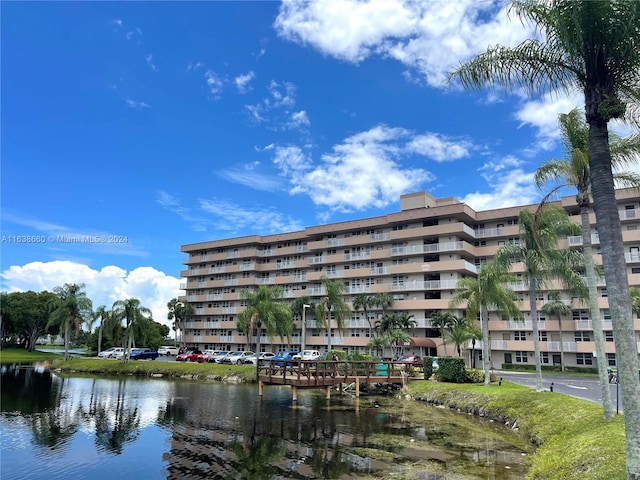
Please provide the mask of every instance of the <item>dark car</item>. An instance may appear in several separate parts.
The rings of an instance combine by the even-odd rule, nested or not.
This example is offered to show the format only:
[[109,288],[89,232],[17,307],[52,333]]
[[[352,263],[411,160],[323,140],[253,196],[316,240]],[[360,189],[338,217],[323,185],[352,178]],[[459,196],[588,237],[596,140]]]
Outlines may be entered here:
[[201,350],[195,349],[191,349],[193,350],[188,350],[176,356],[176,361],[191,362],[197,362],[198,355],[202,354]]
[[294,356],[301,354],[298,350],[284,350],[279,352],[274,356],[270,359],[278,366],[283,366],[286,364],[291,366],[292,362],[285,362],[285,360],[292,360]]
[[136,348],[130,351],[129,356],[131,360],[141,360],[145,359],[150,360],[155,360],[159,356],[158,352],[153,350],[149,348]]

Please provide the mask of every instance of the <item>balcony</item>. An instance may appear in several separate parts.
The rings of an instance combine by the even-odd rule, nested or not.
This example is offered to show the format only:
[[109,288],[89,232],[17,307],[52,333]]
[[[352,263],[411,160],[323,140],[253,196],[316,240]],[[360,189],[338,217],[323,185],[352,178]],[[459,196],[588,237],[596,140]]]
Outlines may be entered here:
[[333,271],[327,271],[326,274],[327,278],[332,279],[339,278],[343,278],[345,275],[345,271],[343,270],[337,270]]
[[502,235],[503,229],[503,227],[499,227],[495,228],[483,229],[474,230],[474,235],[476,238],[480,238],[493,237]]
[[222,313],[225,314],[236,314],[237,312],[237,307],[223,307],[222,309]]
[[631,252],[629,253],[625,253],[625,258],[627,262],[633,262],[631,263],[640,262],[640,253],[635,252]]
[[275,254],[276,252],[275,250],[271,249],[267,250],[259,250],[257,253],[258,256],[262,257],[271,256]]
[[372,267],[370,270],[370,274],[373,275],[385,275],[390,273],[390,268],[388,267]]
[[297,245],[295,249],[296,253],[303,253],[307,251],[308,250],[306,245]]
[[314,296],[322,296],[326,295],[326,291],[324,287],[319,287],[315,288],[312,288],[308,289],[309,293],[309,295]]
[[312,257],[307,259],[309,264],[312,265],[318,264],[322,264],[326,262],[326,257],[322,256],[318,257]]
[[355,252],[353,253],[349,253],[344,256],[345,261],[362,260],[366,260],[371,258],[371,256],[370,252]]
[[230,259],[234,258],[238,258],[240,256],[238,251],[228,251],[226,254],[226,258]]
[[266,285],[275,284],[275,277],[264,277],[262,278],[256,278],[255,281],[257,285]]
[[234,336],[232,335],[221,335],[220,338],[220,342],[223,343],[234,343]]
[[255,270],[255,266],[256,266],[254,262],[250,262],[252,263],[242,263],[240,266],[240,271],[244,271]]
[[[580,246],[583,244],[583,240],[582,236],[569,236],[568,239],[569,246]],[[595,245],[600,243],[599,236],[598,234],[592,234],[591,237],[591,241],[592,245]]]
[[640,218],[637,212],[637,209],[625,209],[619,211],[620,217],[621,220],[632,219]]
[[427,290],[456,289],[457,287],[458,280],[431,280],[429,281],[424,281],[424,289]]
[[368,285],[365,285],[361,286],[346,286],[345,289],[345,293],[349,294],[370,293],[370,286]]
[[283,261],[277,263],[276,266],[277,269],[286,269],[295,268],[296,262],[294,261]]
[[186,283],[180,283],[179,288],[181,290],[186,290],[186,285],[187,287]]
[[223,294],[219,293],[215,294],[210,294],[206,295],[206,300],[209,301],[216,301],[223,300]]
[[214,267],[210,267],[208,273],[211,274],[216,274],[225,273],[225,267],[223,266],[218,266]]
[[390,233],[385,233],[372,234],[369,241],[374,242],[386,241],[390,240]]
[[326,243],[327,247],[333,247],[342,246],[345,244],[345,240],[342,238],[330,238],[329,240],[328,238]]
[[490,343],[490,349],[493,350],[509,350],[509,341],[497,340],[491,340]]
[[294,281],[297,282],[305,282],[306,280],[306,275],[304,274],[298,274],[294,276]]
[[224,286],[237,286],[238,284],[238,280],[234,278],[235,279],[226,279],[224,282]]

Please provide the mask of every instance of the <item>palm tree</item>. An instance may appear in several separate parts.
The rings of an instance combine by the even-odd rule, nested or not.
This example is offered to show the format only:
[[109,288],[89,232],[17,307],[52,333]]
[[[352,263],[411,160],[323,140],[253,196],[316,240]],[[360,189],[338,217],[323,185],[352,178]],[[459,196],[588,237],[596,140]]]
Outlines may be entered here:
[[482,346],[483,368],[485,378],[484,385],[490,385],[490,351],[488,329],[488,315],[489,309],[495,309],[500,315],[506,315],[511,318],[517,318],[521,315],[517,305],[517,295],[504,285],[515,280],[514,276],[509,273],[507,268],[494,262],[482,263],[477,277],[466,277],[458,280],[456,292],[449,305],[453,308],[466,304],[466,317],[471,323],[480,315],[483,342]]
[[107,310],[105,305],[101,305],[96,310],[93,315],[94,319],[100,319],[98,334],[98,345],[97,343],[98,354],[101,352],[103,332],[105,324],[108,320],[111,313]]
[[[567,114],[560,114],[559,121],[566,157],[562,160],[553,159],[547,161],[537,169],[534,179],[540,189],[550,182],[557,184],[544,200],[561,188],[570,187],[577,189],[576,200],[580,211],[582,230],[582,250],[584,257],[589,297],[590,315],[592,320],[598,370],[603,402],[604,418],[613,418],[613,407],[611,403],[601,317],[597,299],[597,277],[593,260],[589,214],[590,208],[590,176],[588,160],[589,130],[579,109],[576,108]],[[640,154],[640,134],[623,139],[611,134],[610,143],[612,166],[615,170],[637,159]],[[614,172],[613,176],[616,184],[622,186],[640,188],[640,176],[631,172]]]
[[150,309],[141,305],[140,300],[133,298],[115,301],[112,307],[112,315],[118,322],[125,321],[124,350],[123,362],[128,361],[129,351],[133,346],[135,341],[134,334],[135,328],[138,323],[142,323],[151,319],[152,313]]
[[247,343],[251,340],[255,332],[257,337],[255,351],[260,352],[260,330],[264,328],[271,342],[276,335],[282,338],[286,338],[290,342],[293,331],[292,308],[283,302],[283,290],[278,286],[261,285],[256,291],[244,289],[240,292],[240,297],[246,302],[247,308],[238,314],[238,330],[247,333]]
[[561,300],[561,295],[559,291],[552,291],[548,293],[548,302],[543,305],[541,309],[545,315],[554,316],[556,317],[558,321],[560,340],[560,361],[561,371],[564,371],[564,356],[563,358],[564,351],[562,338],[563,334],[562,325],[562,316],[571,314],[573,310],[570,305],[568,305]]
[[386,292],[379,292],[374,295],[374,305],[379,307],[382,311],[382,316],[384,316],[387,309],[391,307],[394,301],[393,297],[390,293]]
[[341,280],[331,280],[324,276],[320,279],[326,291],[326,295],[321,302],[322,310],[327,309],[328,315],[324,320],[328,338],[328,350],[331,351],[331,342],[332,320],[335,320],[336,325],[339,332],[344,331],[344,321],[351,316],[351,312],[343,297],[345,290],[345,283]]
[[447,356],[446,343],[445,330],[449,328],[452,322],[455,317],[450,311],[439,311],[433,313],[430,318],[431,325],[439,329],[441,338],[442,338],[444,350],[444,355]]
[[383,317],[375,322],[375,329],[380,336],[387,337],[395,330],[400,329],[398,322],[397,314],[385,314]]
[[640,467],[640,384],[637,372],[639,367],[620,221],[617,207],[609,144],[608,123],[611,119],[623,118],[627,109],[629,119],[638,126],[640,118],[637,114],[640,76],[640,3],[633,1],[602,0],[598,1],[553,0],[548,2],[529,0],[514,0],[512,7],[523,22],[532,21],[545,40],[530,39],[513,48],[495,45],[471,61],[459,67],[451,76],[460,79],[464,86],[478,88],[484,85],[499,85],[506,89],[523,88],[533,94],[560,89],[571,91],[578,87],[584,92],[586,120],[589,125],[589,162],[593,200],[600,240],[617,356],[622,392],[626,437],[627,478],[637,477]]
[[176,331],[176,336],[178,329],[181,333],[181,339],[182,347],[185,347],[183,331],[184,333],[186,319],[194,313],[193,307],[187,302],[180,301],[176,298],[172,298],[167,304],[168,311],[167,318],[174,321],[174,331]]
[[371,338],[367,346],[370,351],[382,351],[382,356],[384,356],[384,349],[389,346],[389,341],[388,337],[379,336]]
[[401,328],[393,329],[388,335],[388,339],[390,344],[396,348],[395,356],[399,357],[402,349],[402,345],[407,344],[410,340],[410,336],[405,330]]
[[65,360],[68,359],[68,354],[70,339],[71,328],[73,327],[77,334],[83,321],[91,316],[92,312],[92,303],[84,291],[84,284],[64,284],[63,286],[54,288],[53,292],[57,297],[54,301],[49,321],[49,325],[59,325],[64,332]]
[[474,322],[468,326],[469,338],[472,346],[471,351],[471,355],[472,363],[471,367],[475,369],[476,368],[475,349],[476,341],[482,340],[483,336],[482,329]]
[[[460,358],[462,355],[461,346],[467,343],[471,339],[471,335],[468,326],[465,321],[461,323],[456,323],[449,329],[448,334],[449,337],[454,344]],[[463,319],[465,317],[460,317]]]
[[368,294],[359,294],[354,297],[352,304],[355,312],[361,309],[363,310],[366,319],[369,325],[369,335],[370,337],[373,327],[371,321],[368,314],[368,310],[376,305],[375,301],[375,296]]
[[557,246],[560,237],[579,233],[580,227],[571,222],[565,210],[548,204],[542,204],[535,213],[529,210],[522,210],[519,216],[520,236],[519,243],[511,243],[500,248],[496,254],[495,261],[503,265],[507,268],[516,263],[523,263],[525,270],[524,280],[529,289],[529,300],[536,370],[536,391],[543,392],[538,322],[537,297],[545,283],[556,278],[562,279],[570,289],[574,290],[580,286],[584,286],[582,279],[575,269],[583,265],[582,253],[571,250],[562,250]]
[[631,288],[630,290],[630,294],[633,313],[637,315],[640,315],[640,290],[639,290],[635,288]]

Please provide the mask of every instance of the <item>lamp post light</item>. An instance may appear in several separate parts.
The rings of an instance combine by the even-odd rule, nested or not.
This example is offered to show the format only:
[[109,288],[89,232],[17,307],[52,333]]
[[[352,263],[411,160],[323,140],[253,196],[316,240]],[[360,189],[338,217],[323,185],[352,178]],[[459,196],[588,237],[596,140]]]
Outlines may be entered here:
[[311,307],[311,306],[307,304],[303,304],[302,307],[302,329],[301,350],[301,354],[303,353],[305,349],[306,331],[306,309]]

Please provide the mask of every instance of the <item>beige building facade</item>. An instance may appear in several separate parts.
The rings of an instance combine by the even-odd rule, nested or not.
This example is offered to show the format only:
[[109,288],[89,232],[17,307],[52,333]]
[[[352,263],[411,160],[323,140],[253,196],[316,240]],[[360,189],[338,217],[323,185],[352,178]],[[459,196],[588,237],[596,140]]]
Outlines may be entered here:
[[[319,302],[325,294],[320,278],[341,279],[346,285],[345,299],[350,305],[357,294],[387,292],[395,299],[389,311],[410,314],[417,325],[410,334],[414,339],[405,351],[428,355],[445,355],[442,339],[429,320],[434,312],[448,310],[459,278],[476,275],[480,264],[491,259],[502,245],[519,241],[518,214],[524,208],[536,208],[530,205],[476,212],[453,197],[437,199],[425,192],[401,195],[399,212],[382,216],[306,228],[302,231],[263,236],[249,236],[183,245],[180,250],[187,255],[183,263],[187,268],[182,271],[184,297],[194,309],[194,315],[187,320],[182,336],[187,345],[202,349],[243,350],[251,348],[257,341],[237,331],[237,315],[245,308],[239,292],[263,285],[277,285],[283,289],[285,301],[293,302],[296,298],[308,296],[311,304]],[[556,283],[540,294],[537,302],[541,353],[543,365],[559,365],[561,354],[567,367],[596,367],[592,322],[587,307],[562,291],[562,299],[573,308],[572,314],[556,318],[545,318],[540,309],[548,300],[548,292],[562,288]],[[489,326],[492,368],[499,368],[504,364],[535,364],[528,290],[523,281],[509,286],[519,295],[524,321],[503,319],[495,313],[490,314]],[[368,320],[362,310],[354,312],[341,333],[335,327],[330,333],[318,328],[311,309],[306,309],[306,348],[326,351],[329,333],[333,349],[365,353],[372,334],[370,327],[383,314],[380,309],[368,311]],[[632,190],[619,190],[617,194],[630,287],[640,288],[640,196]],[[606,343],[607,364],[616,366],[615,351],[604,278],[597,287]],[[292,342],[275,337],[272,341],[261,331],[260,350],[273,351],[301,347],[302,319],[295,316]],[[576,223],[580,224],[579,211],[572,195],[558,201]],[[596,264],[602,264],[594,214],[591,218],[593,253]],[[560,241],[563,248],[581,248],[582,237],[570,237]],[[640,319],[634,317],[635,341],[640,355]],[[469,345],[463,355],[471,362],[471,349]],[[513,272],[520,277],[523,270],[516,265]],[[448,355],[453,353],[451,343],[447,342]],[[478,361],[482,353],[476,349],[474,355]],[[453,314],[463,315],[464,311],[458,308]]]

